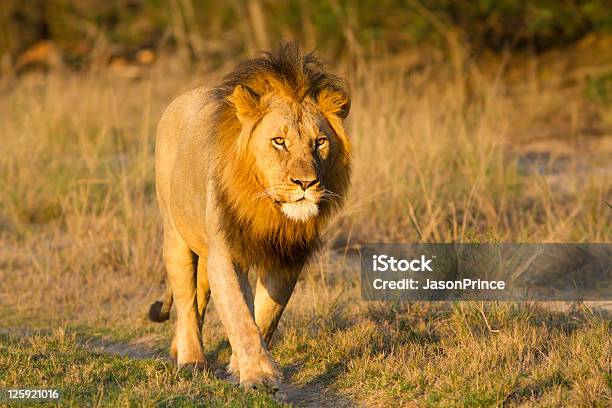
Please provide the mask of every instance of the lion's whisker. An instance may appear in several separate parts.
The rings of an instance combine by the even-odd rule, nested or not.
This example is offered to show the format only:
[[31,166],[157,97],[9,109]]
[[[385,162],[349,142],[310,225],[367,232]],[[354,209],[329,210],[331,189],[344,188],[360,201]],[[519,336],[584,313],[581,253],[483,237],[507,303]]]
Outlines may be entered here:
[[273,192],[268,188],[266,188],[254,195],[253,200],[257,200],[262,199],[268,197],[272,198],[272,196]]
[[328,198],[331,197],[340,198],[340,195],[330,190],[325,189],[323,193],[323,196]]

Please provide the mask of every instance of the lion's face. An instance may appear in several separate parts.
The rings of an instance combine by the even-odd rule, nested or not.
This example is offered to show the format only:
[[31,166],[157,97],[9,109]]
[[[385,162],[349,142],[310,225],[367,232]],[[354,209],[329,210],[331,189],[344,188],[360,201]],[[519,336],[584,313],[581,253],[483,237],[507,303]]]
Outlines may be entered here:
[[318,214],[321,201],[326,199],[335,193],[326,189],[326,170],[330,163],[337,158],[339,140],[328,124],[326,119],[312,102],[299,105],[278,100],[273,102],[269,113],[264,116],[252,132],[249,149],[253,154],[260,189],[259,197],[272,200],[277,204],[284,215],[296,221],[304,221]]
[[[243,126],[241,138],[253,162],[254,179],[256,183],[254,200],[271,200],[286,217],[297,222],[304,222],[318,215],[324,201],[333,201],[339,195],[333,188],[332,181],[338,176],[331,174],[340,164],[339,160],[347,154],[347,147],[332,124],[337,115],[325,115],[321,101],[308,97],[298,103],[275,93],[254,99],[250,91],[239,86],[233,97],[233,103],[237,106],[238,114]],[[255,105],[263,106],[258,117],[250,108]]]

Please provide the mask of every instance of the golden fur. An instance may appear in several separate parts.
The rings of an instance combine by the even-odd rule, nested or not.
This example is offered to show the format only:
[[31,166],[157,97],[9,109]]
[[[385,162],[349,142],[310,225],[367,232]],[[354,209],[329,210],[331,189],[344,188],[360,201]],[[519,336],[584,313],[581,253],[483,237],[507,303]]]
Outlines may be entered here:
[[[152,321],[167,321],[172,303],[176,305],[177,325],[170,352],[180,366],[204,364],[201,328],[207,303],[211,293],[233,350],[229,371],[246,387],[278,387],[280,373],[266,347],[290,297],[302,267],[318,246],[321,230],[334,210],[342,204],[349,184],[350,166],[350,142],[342,124],[350,109],[350,97],[347,87],[340,78],[328,72],[313,55],[302,55],[294,44],[284,44],[276,51],[241,64],[216,87],[211,90],[200,88],[180,96],[168,108],[160,121],[156,146],[156,185],[164,229],[164,257],[169,285],[163,302],[156,302],[151,306],[149,315]],[[249,286],[247,272],[252,268],[257,270],[258,279],[255,300]]]
[[[224,216],[224,231],[232,246],[234,255],[241,264],[262,266],[265,270],[293,269],[302,265],[318,244],[320,230],[333,210],[341,205],[348,187],[350,171],[350,144],[342,123],[348,112],[350,101],[348,90],[339,78],[325,71],[320,62],[312,55],[301,56],[294,44],[283,45],[275,54],[269,54],[241,65],[212,91],[211,97],[216,105],[216,125],[210,139],[215,156],[216,168],[213,175],[223,208]],[[339,158],[323,175],[323,184],[335,194],[329,200],[322,203],[318,216],[306,222],[295,222],[285,217],[271,201],[253,200],[259,174],[246,141],[240,141],[248,136],[241,132],[241,124],[236,114],[236,105],[240,103],[234,92],[237,86],[246,89],[247,97],[261,98],[265,94],[276,91],[299,106],[307,99],[313,99],[342,143],[342,152]],[[260,106],[254,115],[266,115],[267,106]]]

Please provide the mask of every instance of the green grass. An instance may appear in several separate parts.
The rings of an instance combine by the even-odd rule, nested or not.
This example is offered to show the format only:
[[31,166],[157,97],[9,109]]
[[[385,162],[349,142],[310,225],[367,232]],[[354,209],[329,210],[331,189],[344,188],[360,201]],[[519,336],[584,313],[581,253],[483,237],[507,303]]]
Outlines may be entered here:
[[0,388],[34,388],[57,389],[61,391],[61,406],[171,406],[178,407],[201,406],[279,406],[270,396],[255,392],[245,392],[228,382],[216,379],[208,372],[178,370],[171,363],[157,359],[135,359],[91,352],[80,346],[75,335],[61,330],[48,334],[33,334],[26,336],[0,335]]
[[[322,388],[331,393],[326,401],[356,401],[375,406],[408,405],[439,407],[473,407],[533,405],[608,407],[612,397],[612,380],[609,365],[612,358],[611,325],[609,320],[595,316],[585,310],[569,314],[547,312],[541,309],[504,303],[494,304],[459,303],[451,306],[419,304],[399,305],[393,310],[381,303],[370,303],[356,315],[349,301],[341,301],[332,313],[316,312],[307,319],[300,315],[289,316],[272,349],[284,372],[286,381],[299,392],[293,396],[298,405]],[[116,327],[115,338],[112,330],[79,327],[42,332],[0,335],[0,388],[59,388],[62,393],[62,406],[80,406],[94,404],[101,406],[273,406],[282,405],[282,400],[255,392],[245,391],[207,372],[178,371],[174,365],[162,359],[139,359],[92,351],[86,345],[103,335],[106,343],[129,344],[126,328]],[[213,371],[229,360],[229,348],[222,336],[214,335],[219,323],[213,318],[205,339],[208,359]],[[150,325],[149,334],[161,334],[153,344],[163,347],[168,339],[163,334],[164,326]],[[134,330],[132,340],[141,336]]]
[[524,403],[536,403],[540,405],[605,406],[611,399],[609,364],[612,355],[609,321],[585,317],[521,310],[509,305],[492,305],[484,309],[492,325],[499,333],[489,331],[476,304],[458,304],[450,310],[423,308],[413,305],[392,316],[381,317],[374,313],[359,323],[337,328],[328,322],[311,331],[291,330],[286,334],[277,351],[289,365],[301,362],[298,378],[302,381],[323,381],[352,395],[356,400],[374,403],[405,405],[415,401],[418,406],[514,406]]

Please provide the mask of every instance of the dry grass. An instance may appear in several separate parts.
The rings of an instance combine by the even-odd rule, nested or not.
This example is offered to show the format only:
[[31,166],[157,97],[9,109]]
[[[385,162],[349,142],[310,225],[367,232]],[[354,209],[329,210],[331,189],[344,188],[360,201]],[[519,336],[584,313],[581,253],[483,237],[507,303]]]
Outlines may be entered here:
[[[349,203],[327,232],[329,244],[305,274],[286,314],[274,351],[292,382],[305,386],[319,384],[375,406],[401,400],[403,404],[480,406],[506,404],[562,405],[569,397],[575,405],[604,405],[610,401],[610,375],[604,364],[611,359],[609,322],[584,310],[574,315],[558,315],[511,305],[409,306],[359,303],[358,270],[349,249],[360,242],[497,240],[506,242],[567,241],[611,242],[612,210],[605,203],[612,200],[611,138],[612,109],[582,100],[579,89],[543,86],[537,76],[527,77],[520,88],[504,82],[503,75],[485,75],[475,70],[462,73],[462,81],[449,80],[444,68],[428,66],[417,69],[397,58],[376,63],[354,61],[340,68],[352,83],[353,99],[350,126],[355,148],[353,184]],[[154,326],[143,319],[148,303],[159,294],[163,276],[160,221],[154,197],[153,156],[155,124],[165,106],[179,93],[203,83],[214,83],[228,67],[210,72],[205,65],[194,70],[164,58],[137,78],[127,79],[110,70],[32,74],[5,85],[0,105],[0,282],[1,327],[64,327],[88,335],[105,334],[128,340],[148,333],[157,347],[169,340],[170,325]],[[229,350],[213,312],[205,337],[209,354],[226,362]],[[488,332],[481,316],[488,315],[498,334]]]

